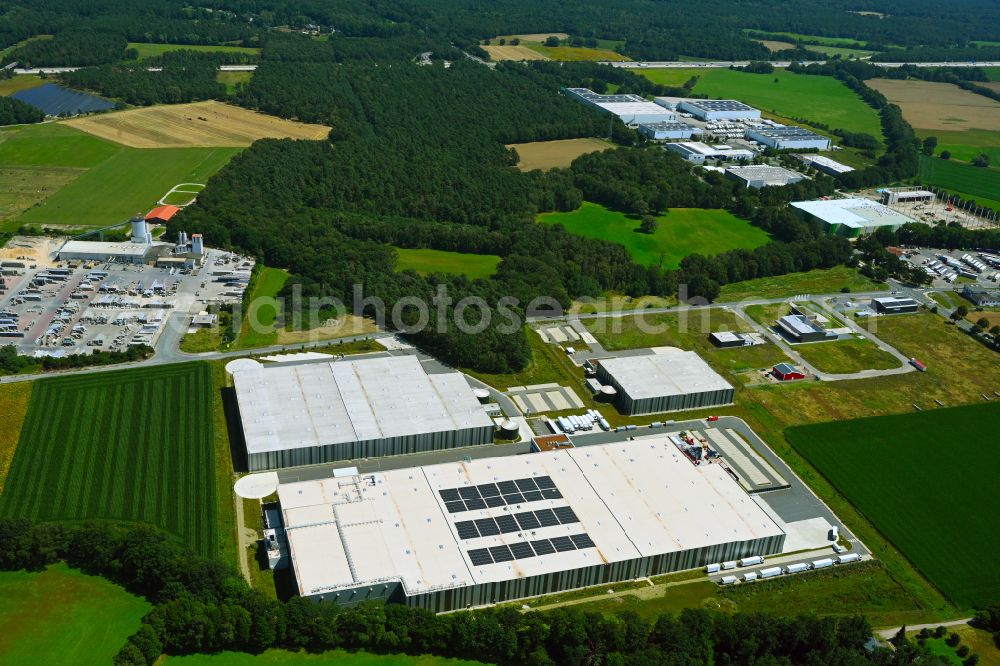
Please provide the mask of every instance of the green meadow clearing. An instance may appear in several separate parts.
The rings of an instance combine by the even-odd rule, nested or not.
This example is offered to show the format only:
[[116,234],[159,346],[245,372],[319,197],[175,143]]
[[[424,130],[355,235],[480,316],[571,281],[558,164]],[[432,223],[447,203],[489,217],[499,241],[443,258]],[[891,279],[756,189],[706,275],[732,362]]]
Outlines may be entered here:
[[495,273],[502,257],[494,255],[484,255],[427,249],[414,249],[396,248],[397,255],[396,270],[412,270],[424,276],[434,273],[463,274],[473,279],[489,277]]
[[37,664],[111,664],[114,656],[129,637],[139,628],[141,619],[151,607],[148,603],[103,578],[90,576],[59,563],[39,572],[0,572],[0,662],[8,666],[33,666]]
[[953,191],[966,198],[974,199],[981,204],[1000,209],[1000,167],[977,167],[936,157],[921,156],[918,177],[924,183]]
[[[0,187],[0,200],[6,197],[8,204],[7,217],[0,222],[0,230],[15,229],[23,224],[64,225],[72,227],[105,226],[125,221],[133,215],[147,212],[172,187],[180,182],[202,182],[222,168],[241,148],[178,148],[144,149],[130,148],[101,139],[56,122],[0,130],[0,167],[14,174],[41,178],[48,188],[32,197],[19,196],[20,188],[6,180]],[[18,205],[28,205],[27,209],[15,210]],[[66,169],[78,170],[74,174]]]
[[277,296],[290,276],[286,270],[262,266],[257,273],[250,297],[248,311],[244,319],[235,345],[236,349],[247,349],[270,346],[276,344],[277,338],[275,323],[278,313],[273,301]]
[[47,521],[103,519],[151,523],[183,539],[190,550],[208,557],[218,554],[219,538],[216,519],[212,407],[212,370],[208,364],[194,363],[47,378],[36,382],[0,500],[0,517]]
[[972,129],[959,131],[929,130],[918,130],[918,135],[922,138],[929,136],[934,136],[939,140],[934,153],[938,156],[942,150],[948,150],[951,154],[951,159],[969,162],[979,154],[987,154],[992,165],[996,166],[1000,165],[1000,133],[988,130]]
[[134,49],[138,52],[138,59],[141,60],[161,55],[168,52],[184,50],[188,51],[205,52],[238,53],[255,56],[260,54],[261,48],[231,46],[203,45],[160,44],[152,43],[130,43],[127,48]]
[[802,118],[854,132],[862,132],[881,138],[881,127],[877,113],[837,79],[831,77],[796,74],[779,68],[770,74],[752,74],[724,68],[693,68],[689,69],[649,69],[637,70],[652,81],[666,85],[679,85],[695,74],[699,77],[693,91],[714,98],[734,98],[765,111],[789,119]]
[[539,221],[546,224],[560,224],[571,233],[622,244],[638,263],[646,265],[661,264],[665,267],[677,267],[682,258],[694,253],[709,255],[733,249],[752,249],[767,243],[770,239],[765,232],[723,210],[714,209],[676,208],[658,217],[659,225],[654,234],[637,232],[641,220],[585,201],[578,210],[566,213],[545,213],[538,216]]
[[1000,597],[1000,573],[983,564],[991,561],[1000,548],[1000,517],[986,507],[994,507],[999,499],[994,474],[1000,462],[1000,447],[990,445],[990,434],[1000,429],[1000,405],[990,403],[907,414],[841,421],[792,428],[786,431],[787,440],[888,538],[933,583],[961,608],[982,607]]
[[857,270],[842,266],[827,269],[815,269],[810,271],[763,278],[723,285],[720,295],[716,300],[720,302],[732,302],[747,299],[791,297],[801,294],[823,294],[840,292],[845,287],[851,292],[882,290],[887,288],[887,284],[875,282],[861,275]]

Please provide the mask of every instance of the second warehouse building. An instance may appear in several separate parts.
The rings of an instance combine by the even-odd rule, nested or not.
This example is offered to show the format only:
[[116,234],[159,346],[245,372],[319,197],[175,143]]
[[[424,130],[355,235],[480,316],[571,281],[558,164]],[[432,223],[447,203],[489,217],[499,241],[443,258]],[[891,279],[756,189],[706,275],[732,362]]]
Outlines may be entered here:
[[597,377],[603,383],[613,386],[617,392],[617,406],[624,414],[637,415],[702,408],[733,403],[734,388],[694,352],[664,347],[659,354],[603,359],[597,364]]

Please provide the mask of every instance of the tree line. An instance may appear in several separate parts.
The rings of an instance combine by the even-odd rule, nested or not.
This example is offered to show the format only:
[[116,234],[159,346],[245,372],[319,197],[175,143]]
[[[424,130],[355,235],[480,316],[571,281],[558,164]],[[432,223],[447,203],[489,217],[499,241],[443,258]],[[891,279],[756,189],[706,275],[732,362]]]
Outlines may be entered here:
[[45,118],[44,112],[37,108],[12,97],[0,97],[0,125],[28,124],[42,122]]
[[242,577],[219,561],[199,557],[183,549],[175,539],[150,527],[101,522],[79,524],[37,523],[16,519],[0,519],[5,548],[0,549],[0,569],[37,571],[60,560],[91,575],[100,575],[149,600],[154,606],[115,658],[116,665],[153,665],[161,654],[176,655],[232,650],[256,653],[273,648],[318,652],[340,648],[386,653],[429,654],[521,666],[625,664],[787,663],[847,666],[855,664],[910,664],[928,655],[916,649],[903,662],[887,649],[865,650],[873,631],[864,616],[824,617],[781,617],[757,613],[720,613],[694,608],[645,620],[632,612],[605,615],[562,608],[544,612],[521,613],[514,605],[441,615],[401,605],[370,602],[350,608],[295,597],[283,603],[250,588]]
[[124,350],[118,351],[110,351],[96,350],[88,354],[78,354],[62,357],[51,357],[47,356],[40,359],[28,356],[20,356],[13,345],[3,344],[0,348],[0,374],[16,374],[39,369],[48,371],[117,364],[144,360],[152,356],[154,350],[146,345],[130,346]]

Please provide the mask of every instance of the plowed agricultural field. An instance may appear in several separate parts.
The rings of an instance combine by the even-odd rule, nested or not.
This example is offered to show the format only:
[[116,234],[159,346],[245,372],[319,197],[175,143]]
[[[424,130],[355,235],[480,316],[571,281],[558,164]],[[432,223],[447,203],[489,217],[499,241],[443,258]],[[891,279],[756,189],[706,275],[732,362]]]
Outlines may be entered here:
[[216,504],[215,497],[211,367],[204,363],[185,364],[53,378],[37,381],[0,501],[0,517],[19,517],[38,521],[104,519],[152,523],[182,538],[188,547],[205,556],[217,553]]
[[321,140],[328,135],[331,128],[287,120],[214,101],[185,104],[148,107],[67,120],[66,124],[99,137],[136,148],[188,147],[244,147],[261,138],[283,138]]
[[996,470],[1000,462],[1000,451],[994,436],[1000,426],[1000,404],[990,403],[908,414],[848,420],[791,428],[786,431],[788,441],[886,536],[935,586],[962,608],[983,607],[1000,597],[1000,573],[991,565],[1000,549],[1000,520],[994,510],[1000,498],[996,483]]

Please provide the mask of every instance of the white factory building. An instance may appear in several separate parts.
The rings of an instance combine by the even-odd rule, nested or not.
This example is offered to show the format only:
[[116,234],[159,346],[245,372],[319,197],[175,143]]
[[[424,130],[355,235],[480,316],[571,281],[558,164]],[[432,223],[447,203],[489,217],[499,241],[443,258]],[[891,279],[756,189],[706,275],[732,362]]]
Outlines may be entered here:
[[146,219],[140,216],[131,220],[131,229],[130,240],[123,242],[115,242],[76,240],[67,240],[54,255],[59,260],[70,260],[143,264],[154,261],[169,263],[170,255],[185,255],[188,259],[187,263],[192,265],[200,261],[204,253],[203,239],[201,234],[193,234],[189,243],[186,233],[182,232],[177,245],[163,242],[154,242]]
[[686,160],[693,163],[701,163],[707,160],[750,160],[755,156],[752,151],[744,149],[734,149],[727,145],[711,146],[702,142],[676,142],[665,144],[667,149],[680,155]]
[[812,154],[802,154],[794,156],[805,164],[831,176],[835,176],[853,171],[853,168],[824,156]]
[[725,173],[727,177],[742,182],[746,187],[757,188],[772,186],[782,186],[799,182],[808,178],[802,174],[781,167],[765,165],[749,165],[741,166],[727,167]]
[[693,351],[686,351],[674,348],[659,348],[651,355],[601,359],[597,365],[597,378],[604,384],[614,387],[617,392],[616,405],[623,414],[638,415],[703,408],[733,403],[734,388]]
[[290,563],[300,595],[323,603],[352,604],[370,600],[397,602],[440,612],[683,570],[748,556],[780,554],[787,535],[721,464],[693,464],[665,434],[622,442],[281,484],[278,493]]
[[604,112],[617,116],[627,125],[660,122],[668,122],[676,120],[676,113],[647,100],[640,96],[631,94],[622,94],[602,95],[585,88],[562,88],[563,92],[573,99]]
[[462,374],[455,372],[428,374],[415,356],[352,359],[276,366],[255,365],[234,371],[233,378],[250,471],[256,471],[358,458],[392,455],[491,443],[495,426]]
[[676,107],[679,112],[689,113],[700,120],[707,121],[724,120],[757,119],[761,117],[761,111],[736,100],[684,99],[678,103]]
[[665,122],[644,123],[640,124],[638,128],[639,133],[649,139],[658,141],[672,139],[690,139],[695,135],[704,132],[701,128],[695,127],[682,122],[664,121]]
[[829,150],[831,145],[830,139],[804,128],[799,127],[785,126],[786,127],[751,128],[747,130],[746,137],[776,150],[807,150],[811,149],[824,150]]
[[837,199],[791,202],[791,206],[800,211],[806,218],[817,220],[826,226],[828,233],[854,238],[872,233],[881,228],[888,228],[895,231],[905,224],[915,222],[913,219],[872,200],[860,198]]

